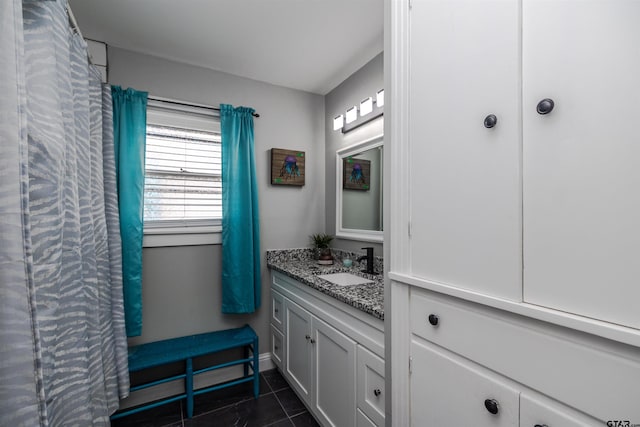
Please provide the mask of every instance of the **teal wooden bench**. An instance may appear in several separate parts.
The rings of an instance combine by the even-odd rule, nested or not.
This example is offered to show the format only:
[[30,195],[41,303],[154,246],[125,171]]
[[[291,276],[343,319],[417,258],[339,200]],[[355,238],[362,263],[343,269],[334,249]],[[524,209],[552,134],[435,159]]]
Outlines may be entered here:
[[[252,328],[247,325],[241,328],[219,331],[143,344],[129,348],[128,362],[130,373],[171,363],[185,361],[185,373],[141,384],[130,388],[132,392],[176,380],[184,379],[185,387],[184,393],[179,394],[114,414],[111,418],[113,420],[175,401],[186,399],[188,417],[192,418],[194,396],[243,383],[253,381],[253,394],[256,399],[259,394],[259,356],[258,337]],[[193,380],[195,375],[243,363],[244,369],[244,375],[238,379],[196,390],[193,389]],[[193,371],[193,358],[239,347],[244,348],[243,358]]]

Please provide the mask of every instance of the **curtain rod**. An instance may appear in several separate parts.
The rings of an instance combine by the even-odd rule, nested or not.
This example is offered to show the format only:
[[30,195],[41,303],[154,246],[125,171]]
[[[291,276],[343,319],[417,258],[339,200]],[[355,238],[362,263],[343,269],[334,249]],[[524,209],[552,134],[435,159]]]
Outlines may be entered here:
[[[167,99],[154,96],[148,96],[148,99],[154,101],[183,106],[190,107],[195,107],[209,110],[218,111],[219,113],[220,109],[219,108],[200,104],[196,104]],[[251,114],[258,119],[261,116],[255,112]]]
[[[75,17],[72,11],[71,7],[69,3],[67,3],[66,7],[66,11],[72,31],[73,31],[77,34],[84,40],[85,40]],[[87,47],[87,58],[90,65],[94,65],[93,61]]]
[[76,32],[80,37],[84,39],[84,38],[81,32],[78,24],[69,4],[67,4],[66,9],[67,14],[72,27],[72,30]]

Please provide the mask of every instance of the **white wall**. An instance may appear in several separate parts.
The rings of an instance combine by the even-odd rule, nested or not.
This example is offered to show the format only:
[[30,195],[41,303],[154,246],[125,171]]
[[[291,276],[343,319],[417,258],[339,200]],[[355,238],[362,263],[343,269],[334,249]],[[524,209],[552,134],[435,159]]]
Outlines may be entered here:
[[[335,235],[336,225],[336,151],[340,149],[368,139],[377,135],[383,133],[383,117],[378,118],[346,134],[333,130],[333,118],[340,114],[344,114],[347,108],[356,105],[366,97],[375,96],[376,92],[384,87],[383,58],[383,53],[381,53],[325,96],[325,123],[326,145],[325,157],[326,167],[325,185],[326,191],[326,233]],[[340,239],[335,239],[331,246],[337,248],[362,252],[361,248],[367,246],[374,246],[376,256],[383,256],[382,245],[359,241]]]
[[[269,275],[264,255],[266,249],[307,247],[309,235],[325,230],[325,154],[324,101],[322,96],[272,85],[203,68],[174,62],[116,48],[110,46],[108,50],[109,80],[111,84],[147,91],[152,95],[202,104],[215,105],[223,103],[253,107],[261,116],[255,119],[255,146],[258,180],[261,224],[262,276],[262,307],[253,315],[222,315],[221,310],[221,247],[217,245],[161,248],[145,248],[143,253],[143,336],[129,340],[131,345],[173,337],[239,326],[248,323],[255,329],[261,340],[261,353],[269,350]],[[306,152],[306,179],[304,187],[270,186],[270,148],[289,148]]]

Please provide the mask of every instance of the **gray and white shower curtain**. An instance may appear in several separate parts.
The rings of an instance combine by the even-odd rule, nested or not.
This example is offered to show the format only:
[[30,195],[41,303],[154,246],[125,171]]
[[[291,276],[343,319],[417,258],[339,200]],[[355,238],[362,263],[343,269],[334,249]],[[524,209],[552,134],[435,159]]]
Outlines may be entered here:
[[117,409],[119,398],[128,395],[127,348],[122,297],[122,270],[114,160],[111,89],[101,85],[99,74],[88,64],[85,42],[69,29],[65,0],[34,1],[0,0],[0,426],[76,426],[109,425],[109,415]]

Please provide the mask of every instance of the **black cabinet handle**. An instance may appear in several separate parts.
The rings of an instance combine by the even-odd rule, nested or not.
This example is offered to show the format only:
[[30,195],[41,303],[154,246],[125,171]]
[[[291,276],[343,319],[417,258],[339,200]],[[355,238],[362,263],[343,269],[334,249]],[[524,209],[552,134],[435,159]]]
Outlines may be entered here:
[[485,408],[492,414],[497,414],[499,410],[498,407],[498,402],[494,399],[486,399],[484,402]]
[[316,342],[315,339],[310,339],[310,343],[313,344],[317,343]]
[[484,127],[487,128],[493,128],[497,123],[497,117],[493,114],[489,114],[484,120]]
[[545,115],[551,112],[554,108],[554,101],[551,99],[547,98],[542,100],[537,104],[537,108],[536,109],[539,115]]
[[428,316],[428,320],[431,325],[436,326],[438,325],[439,321],[439,319],[437,315],[431,314]]
[[537,424],[533,427],[549,427],[545,424],[541,425],[539,424]]
[[373,391],[375,396],[377,397],[381,395],[381,391],[380,389],[376,389]]
[[279,313],[279,309],[277,308],[275,308],[274,311],[276,314]]
[[305,335],[306,340],[310,340],[311,338],[311,336],[309,335]]

